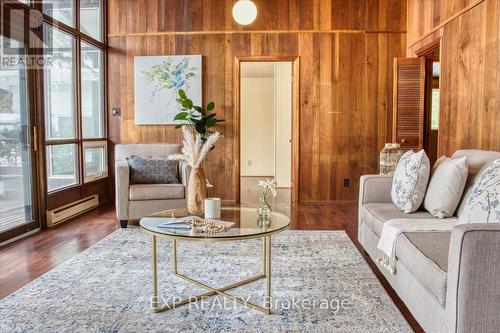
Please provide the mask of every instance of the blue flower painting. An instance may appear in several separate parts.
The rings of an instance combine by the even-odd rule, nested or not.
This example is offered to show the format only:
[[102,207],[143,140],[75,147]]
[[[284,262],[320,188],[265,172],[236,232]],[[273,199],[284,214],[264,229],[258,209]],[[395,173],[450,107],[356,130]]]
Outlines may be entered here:
[[175,115],[179,112],[179,106],[175,100],[180,89],[186,91],[192,98],[195,103],[201,104],[201,56],[150,56],[146,57],[135,57],[135,120],[136,124],[178,124],[173,120]]

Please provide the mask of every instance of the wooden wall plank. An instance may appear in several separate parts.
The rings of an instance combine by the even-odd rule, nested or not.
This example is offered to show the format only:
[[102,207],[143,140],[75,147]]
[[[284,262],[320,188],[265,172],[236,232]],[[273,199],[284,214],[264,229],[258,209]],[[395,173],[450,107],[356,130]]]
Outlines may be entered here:
[[[406,0],[301,0],[255,1],[259,11],[258,19],[249,27],[238,26],[231,18],[232,1],[108,0],[108,6],[125,17],[119,19],[109,12],[109,107],[122,107],[122,117],[110,117],[110,138],[112,143],[147,142],[181,142],[181,133],[170,126],[138,126],[134,124],[134,86],[133,57],[142,55],[203,54],[203,102],[214,101],[217,106],[216,111],[227,120],[219,129],[225,134],[205,165],[207,177],[215,186],[212,195],[221,197],[225,200],[235,200],[236,176],[234,170],[238,140],[239,125],[235,115],[235,94],[234,58],[242,56],[296,56],[300,57],[299,136],[299,197],[301,202],[353,201],[357,199],[357,183],[360,175],[377,172],[378,154],[389,134],[388,118],[392,104],[392,57],[402,57],[406,50]],[[344,178],[350,178],[350,187],[343,187]],[[350,33],[331,31],[355,29]],[[180,32],[177,34],[160,34],[156,32]],[[135,19],[139,15],[151,17],[147,19]],[[255,31],[243,34],[237,31]],[[297,29],[316,30],[304,32]],[[374,32],[381,29],[389,31]]]
[[[231,18],[232,0],[108,0],[108,7],[108,34],[112,36],[119,34],[141,33],[159,31],[165,32],[212,31],[297,30],[295,29],[318,30],[342,29],[351,30],[359,29],[378,30],[387,30],[402,32],[406,31],[406,0],[253,0],[258,9],[258,15],[254,23],[248,26],[240,26]],[[380,16],[380,20],[375,16]]]
[[[441,37],[440,59],[441,63],[440,98],[440,112],[438,142],[438,154],[451,154],[458,149],[479,149],[500,151],[500,137],[498,130],[500,123],[499,73],[500,67],[500,0],[459,0],[455,1],[437,0],[420,1],[416,0],[408,0],[408,16],[407,56],[415,56],[415,51]],[[412,13],[421,13],[417,21]],[[435,27],[441,27],[433,33],[429,34]],[[416,45],[411,45],[417,40],[421,40]]]

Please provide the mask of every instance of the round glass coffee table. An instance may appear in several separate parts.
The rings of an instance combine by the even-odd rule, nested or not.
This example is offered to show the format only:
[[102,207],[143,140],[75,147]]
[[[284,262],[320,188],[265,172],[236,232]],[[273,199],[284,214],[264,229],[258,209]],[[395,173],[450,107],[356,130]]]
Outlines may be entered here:
[[[153,312],[160,312],[172,309],[178,306],[199,300],[205,297],[217,294],[231,299],[253,309],[269,314],[271,310],[271,241],[272,235],[287,229],[290,223],[290,219],[281,213],[271,212],[270,220],[260,222],[255,208],[222,208],[220,220],[234,222],[235,226],[227,231],[218,233],[195,233],[188,229],[170,229],[157,227],[171,217],[185,217],[190,215],[186,209],[174,209],[162,211],[140,219],[141,228],[152,235],[152,260],[153,294],[151,307]],[[223,287],[215,288],[179,272],[177,262],[177,240],[205,242],[236,241],[262,238],[263,248],[263,272],[259,274]],[[207,292],[171,303],[160,306],[158,295],[157,260],[157,237],[170,238],[173,243],[173,274],[178,277],[199,287],[206,288]],[[266,277],[266,292],[263,306],[248,302],[242,298],[231,295],[225,291]]]

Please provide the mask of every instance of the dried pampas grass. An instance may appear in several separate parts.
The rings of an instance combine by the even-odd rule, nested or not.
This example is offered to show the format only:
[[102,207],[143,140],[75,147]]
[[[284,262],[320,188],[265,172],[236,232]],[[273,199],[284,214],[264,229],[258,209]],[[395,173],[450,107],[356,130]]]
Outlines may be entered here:
[[193,168],[199,168],[201,164],[207,155],[214,146],[216,142],[220,137],[219,131],[209,135],[204,144],[200,134],[198,133],[195,134],[191,127],[185,125],[182,127],[183,133],[183,143],[182,154],[175,154],[168,157],[169,160],[177,160],[188,165]]

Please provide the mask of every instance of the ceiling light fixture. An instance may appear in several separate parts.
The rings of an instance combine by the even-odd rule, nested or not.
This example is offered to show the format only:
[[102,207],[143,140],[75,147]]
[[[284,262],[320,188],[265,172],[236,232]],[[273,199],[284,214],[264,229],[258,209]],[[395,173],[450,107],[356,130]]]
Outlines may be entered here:
[[232,10],[232,14],[234,19],[238,24],[243,25],[248,25],[252,23],[256,19],[257,15],[257,8],[254,3],[250,0],[238,0],[234,5]]

